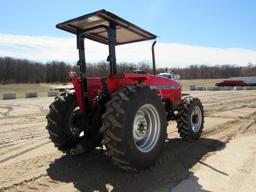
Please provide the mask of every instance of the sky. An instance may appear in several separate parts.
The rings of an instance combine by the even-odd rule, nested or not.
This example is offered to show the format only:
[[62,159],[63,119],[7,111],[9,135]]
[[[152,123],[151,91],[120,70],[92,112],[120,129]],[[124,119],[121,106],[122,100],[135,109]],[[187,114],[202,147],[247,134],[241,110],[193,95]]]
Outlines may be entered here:
[[[74,64],[78,58],[76,47],[75,36],[60,30],[56,29],[55,24],[101,9],[106,9],[139,26],[157,35],[156,56],[158,66],[165,67],[184,67],[193,64],[204,64],[208,65],[223,64],[247,65],[250,62],[256,64],[256,10],[256,0],[148,0],[131,0],[127,1],[119,0],[96,0],[92,1],[84,0],[78,0],[74,1],[66,0],[1,0],[0,5],[1,9],[0,14],[0,56],[10,56],[18,58],[24,58],[44,62],[54,60],[59,60],[68,62]],[[152,42],[148,41],[140,43],[124,45],[117,48],[117,61],[122,62],[151,62],[151,56],[150,47]],[[108,54],[107,47],[103,45],[90,41],[86,41],[86,53],[87,61],[94,62],[105,60]]]

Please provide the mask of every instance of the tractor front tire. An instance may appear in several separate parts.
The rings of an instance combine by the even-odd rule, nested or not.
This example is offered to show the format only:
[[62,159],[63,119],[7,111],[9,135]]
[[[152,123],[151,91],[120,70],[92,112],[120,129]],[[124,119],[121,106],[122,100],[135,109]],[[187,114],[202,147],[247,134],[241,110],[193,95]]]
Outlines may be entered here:
[[160,97],[152,90],[148,87],[142,84],[131,85],[124,88],[115,93],[110,101],[106,103],[106,112],[102,115],[103,123],[101,130],[104,139],[103,143],[106,148],[108,157],[112,160],[113,163],[123,169],[132,171],[145,169],[154,164],[157,160],[162,150],[166,135],[167,122],[164,105],[162,102]]
[[185,141],[190,141],[199,139],[203,130],[204,126],[204,114],[203,107],[201,101],[197,98],[189,97],[185,97],[182,101],[178,109],[177,122],[177,127],[181,138]]

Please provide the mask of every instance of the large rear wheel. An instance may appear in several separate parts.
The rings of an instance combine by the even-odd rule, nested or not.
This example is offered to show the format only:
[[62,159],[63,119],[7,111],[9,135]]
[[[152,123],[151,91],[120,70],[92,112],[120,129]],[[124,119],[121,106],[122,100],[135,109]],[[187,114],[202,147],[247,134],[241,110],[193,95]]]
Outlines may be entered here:
[[46,117],[48,121],[46,122],[48,123],[46,127],[49,133],[51,140],[54,144],[59,150],[68,154],[73,155],[79,154],[93,150],[96,146],[100,144],[101,140],[101,135],[97,131],[93,132],[86,127],[84,121],[85,123],[87,116],[83,113],[81,113],[76,101],[75,93],[68,93],[66,92],[56,97],[54,102],[49,106],[50,110]]
[[159,96],[155,92],[145,85],[140,84],[125,87],[112,96],[112,98],[106,105],[106,111],[103,115],[103,127],[100,129],[103,134],[104,140],[103,144],[106,146],[107,154],[111,159],[113,163],[126,170],[138,170],[147,168],[156,162],[159,156],[165,140],[167,123],[164,106]]

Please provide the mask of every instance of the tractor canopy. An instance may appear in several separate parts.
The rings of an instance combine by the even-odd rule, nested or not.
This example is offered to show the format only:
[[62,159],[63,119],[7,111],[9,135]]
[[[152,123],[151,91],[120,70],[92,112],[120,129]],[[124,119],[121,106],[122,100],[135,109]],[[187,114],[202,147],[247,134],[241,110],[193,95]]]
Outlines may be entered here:
[[116,32],[115,45],[120,45],[135,42],[147,40],[156,39],[157,36],[123,19],[118,16],[103,9],[103,10],[98,11],[78,17],[56,25],[57,28],[70,32],[74,34],[82,34],[83,37],[101,43],[109,45],[109,26],[114,25]]

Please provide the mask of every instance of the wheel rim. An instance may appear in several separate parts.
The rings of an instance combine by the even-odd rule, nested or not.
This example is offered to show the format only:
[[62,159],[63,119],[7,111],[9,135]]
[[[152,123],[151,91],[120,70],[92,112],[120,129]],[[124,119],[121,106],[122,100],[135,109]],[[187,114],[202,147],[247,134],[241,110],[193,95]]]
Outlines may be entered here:
[[145,153],[150,151],[154,148],[157,143],[159,137],[161,125],[159,116],[158,112],[154,106],[149,104],[146,104],[141,107],[140,107],[135,116],[133,124],[133,136],[134,142],[136,146],[140,151]]
[[81,121],[81,117],[82,115],[79,109],[80,108],[75,108],[72,112],[69,117],[69,129],[71,132],[74,138],[75,137],[79,137],[82,130],[81,131],[82,126]]
[[195,106],[192,112],[191,117],[192,130],[195,134],[196,133],[201,129],[202,119],[202,113],[200,108],[198,107],[200,106]]

